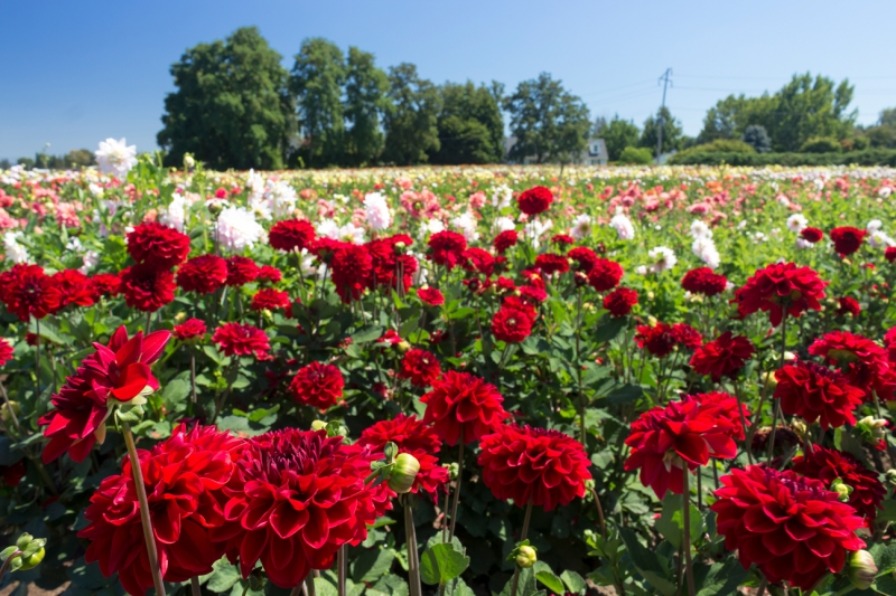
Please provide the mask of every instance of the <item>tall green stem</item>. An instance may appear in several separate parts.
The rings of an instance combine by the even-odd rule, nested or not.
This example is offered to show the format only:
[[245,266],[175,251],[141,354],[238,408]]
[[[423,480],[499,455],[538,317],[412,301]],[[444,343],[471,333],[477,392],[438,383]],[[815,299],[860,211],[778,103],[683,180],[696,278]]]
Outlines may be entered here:
[[685,574],[687,585],[688,596],[695,596],[696,592],[691,555],[690,516],[690,502],[689,471],[686,463],[683,463],[683,532],[682,539],[685,558]]
[[462,479],[464,468],[464,441],[463,430],[461,430],[459,440],[459,450],[458,473],[454,491],[451,509],[451,514],[448,542],[452,540],[455,534],[458,507],[462,483]]
[[[520,537],[519,542],[526,540],[531,519],[533,506],[530,500],[526,507],[523,524]],[[511,596],[516,596],[518,591],[519,584],[520,566],[516,565],[512,582],[511,592]]]
[[422,589],[419,562],[419,557],[415,526],[413,516],[412,497],[409,493],[401,496],[404,510],[404,517],[409,574],[410,596],[422,596]]
[[[779,402],[772,400],[772,423],[767,455],[767,459],[771,461],[774,455],[774,449],[776,436],[777,418],[779,406]],[[787,321],[788,319],[786,311],[782,319],[781,330],[781,348],[779,368],[784,366],[786,352],[787,338],[786,334],[787,328]]]

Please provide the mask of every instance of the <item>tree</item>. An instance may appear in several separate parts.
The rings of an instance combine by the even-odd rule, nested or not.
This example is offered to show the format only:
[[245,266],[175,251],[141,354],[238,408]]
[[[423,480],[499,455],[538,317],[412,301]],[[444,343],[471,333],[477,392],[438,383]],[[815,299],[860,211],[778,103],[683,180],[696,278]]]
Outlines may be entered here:
[[663,105],[657,112],[656,116],[650,115],[645,122],[641,135],[639,145],[655,151],[659,141],[659,131],[662,127],[662,145],[659,152],[661,155],[680,148],[682,137],[682,129],[680,124],[672,115],[669,109]]
[[541,73],[538,78],[522,82],[518,86],[514,94],[505,99],[505,108],[511,115],[510,129],[515,141],[510,154],[511,159],[522,161],[529,156],[539,164],[547,161],[562,162],[570,161],[586,147],[588,134],[590,130],[590,117],[587,108],[581,99],[565,90],[559,80],[555,80],[547,73]]
[[386,138],[385,142],[384,157],[385,161],[401,165],[407,165],[427,162],[432,155],[439,150],[440,144],[437,124],[441,106],[441,99],[437,87],[427,80],[419,78],[415,64],[403,63],[389,69],[389,87],[388,96],[391,101],[385,115]]
[[446,83],[441,87],[442,109],[438,119],[438,130],[440,147],[433,157],[433,163],[455,164],[490,163],[499,162],[503,156],[503,119],[498,102],[493,91],[484,86],[477,87],[470,81],[464,84]]
[[626,147],[637,145],[640,133],[638,127],[632,122],[621,119],[617,114],[599,131],[598,136],[604,139],[608,155],[609,161],[617,161]]
[[342,51],[334,43],[322,38],[313,38],[303,41],[291,72],[290,85],[297,98],[299,130],[303,137],[300,155],[307,166],[326,166],[339,162],[343,159],[344,115],[341,91],[346,79],[346,67]]
[[744,132],[742,140],[754,148],[757,153],[765,153],[771,151],[771,141],[765,127],[761,125],[755,124],[747,126]]
[[361,166],[376,162],[382,153],[384,146],[384,136],[380,124],[381,118],[388,106],[387,92],[389,88],[389,81],[385,72],[375,66],[374,56],[355,47],[350,46],[346,66],[345,97],[343,110],[347,125],[345,136],[345,160],[348,165]]
[[166,161],[169,165],[181,165],[185,153],[191,153],[198,159],[217,169],[238,168],[278,169],[283,167],[286,152],[295,130],[294,103],[288,90],[288,73],[281,65],[281,56],[271,48],[255,27],[245,27],[237,30],[223,42],[203,43],[187,50],[170,69],[178,90],[165,96],[164,128],[157,135],[158,144],[167,152]]

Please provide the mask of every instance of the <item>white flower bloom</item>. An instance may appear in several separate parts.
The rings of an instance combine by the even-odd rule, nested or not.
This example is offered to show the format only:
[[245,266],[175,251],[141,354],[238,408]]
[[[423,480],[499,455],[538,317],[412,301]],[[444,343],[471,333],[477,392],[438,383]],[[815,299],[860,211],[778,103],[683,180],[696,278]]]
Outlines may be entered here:
[[616,214],[611,219],[609,224],[617,233],[619,238],[623,240],[632,240],[635,236],[635,232],[634,227],[630,219],[621,211],[617,210]]
[[388,229],[392,221],[392,216],[388,204],[384,195],[380,193],[376,192],[367,194],[364,199],[364,207],[366,220],[371,229],[375,231],[380,231]]
[[717,268],[720,264],[720,256],[714,242],[711,237],[697,237],[692,244],[692,250],[695,255],[709,267],[713,269]]
[[136,154],[136,146],[132,145],[128,146],[124,138],[117,140],[109,138],[99,143],[99,148],[95,153],[95,155],[100,172],[107,174],[112,174],[121,179],[125,178],[127,174],[137,163]]
[[747,235],[756,243],[761,243],[766,242],[768,238],[766,234],[760,231],[758,231]]
[[677,262],[677,258],[674,252],[670,248],[663,246],[659,246],[649,250],[648,255],[652,263],[651,268],[652,272],[659,273],[672,269]]
[[248,190],[248,199],[250,203],[260,201],[264,193],[265,183],[261,175],[254,171],[254,169],[250,169],[249,173],[246,180],[245,185]]
[[103,187],[93,182],[88,185],[88,189],[94,197],[98,198],[102,198],[104,191]]
[[72,237],[67,241],[65,248],[67,252],[74,252],[79,253],[83,251],[83,245],[80,240],[80,239],[76,237]]
[[218,216],[215,228],[217,242],[226,249],[234,251],[241,251],[252,246],[266,235],[263,227],[258,223],[253,212],[245,208],[229,206],[223,209]]
[[421,235],[425,238],[437,233],[444,231],[445,227],[441,220],[435,219],[430,219],[422,229],[423,234]]
[[550,230],[553,226],[553,222],[549,219],[544,219],[538,218],[526,224],[524,234],[531,242],[536,249],[539,245],[539,241],[540,237]]
[[272,216],[276,218],[281,218],[289,216],[294,208],[298,199],[296,191],[286,181],[269,181],[268,188],[264,196],[266,205]]
[[354,244],[363,244],[365,241],[365,232],[363,228],[358,227],[351,223],[347,223],[339,228],[339,233],[337,239]]
[[90,250],[85,253],[82,257],[82,265],[79,269],[80,273],[88,274],[88,272],[95,268],[99,262],[100,256],[97,251]]
[[500,210],[510,206],[512,198],[512,191],[507,185],[501,185],[494,189],[491,200],[493,206]]
[[340,235],[340,227],[333,219],[324,219],[315,226],[317,235],[321,237],[333,239],[339,239]]
[[880,229],[871,232],[869,239],[869,245],[876,249],[881,248],[885,248],[893,246],[896,246],[896,241]]
[[703,238],[707,238],[712,239],[713,235],[711,230],[707,224],[701,220],[694,220],[690,227],[690,234],[695,240]]
[[511,218],[504,216],[500,216],[494,220],[493,228],[495,229],[496,233],[500,233],[504,231],[514,230],[516,226],[515,222]]
[[879,189],[878,194],[879,197],[885,199],[889,198],[893,191],[893,188],[888,186],[884,186]]
[[866,229],[869,234],[873,234],[873,233],[882,229],[883,223],[878,219],[873,219],[866,224]]
[[593,219],[588,214],[580,214],[574,219],[570,234],[576,241],[580,241],[591,236]]
[[30,262],[30,256],[26,248],[18,242],[22,235],[22,231],[10,231],[4,234],[3,239],[4,248],[6,259],[16,264]]
[[469,210],[451,220],[451,225],[459,230],[464,236],[469,243],[476,242],[479,238],[479,234],[477,230],[477,221],[474,215]]
[[796,233],[800,233],[804,228],[808,226],[808,221],[806,217],[798,213],[796,213],[789,216],[786,221],[786,227],[792,232]]
[[648,271],[647,267],[643,265],[638,265],[640,266],[636,266],[634,272],[638,275],[646,275]]
[[182,195],[175,195],[165,210],[160,213],[159,220],[163,224],[183,232],[185,228],[187,207],[186,201]]
[[800,237],[799,239],[798,237],[795,244],[798,249],[805,250],[809,249],[813,247],[813,243],[810,242]]

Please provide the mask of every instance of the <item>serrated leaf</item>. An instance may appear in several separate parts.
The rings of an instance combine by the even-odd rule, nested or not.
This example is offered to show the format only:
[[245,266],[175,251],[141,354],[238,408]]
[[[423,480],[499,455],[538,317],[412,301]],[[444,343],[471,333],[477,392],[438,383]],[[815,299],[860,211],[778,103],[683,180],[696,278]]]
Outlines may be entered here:
[[441,543],[427,548],[420,557],[420,566],[421,578],[423,582],[432,585],[440,585],[459,577],[469,565],[469,558],[457,550],[453,544]]
[[206,586],[210,591],[217,593],[223,593],[231,590],[236,583],[241,579],[239,572],[235,566],[231,564],[225,559],[222,558],[213,564],[213,570],[208,579]]

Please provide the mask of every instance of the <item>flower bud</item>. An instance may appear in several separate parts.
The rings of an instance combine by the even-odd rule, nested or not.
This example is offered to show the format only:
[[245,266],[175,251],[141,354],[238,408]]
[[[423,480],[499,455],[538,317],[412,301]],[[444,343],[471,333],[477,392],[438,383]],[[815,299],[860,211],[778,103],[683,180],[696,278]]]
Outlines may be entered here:
[[322,420],[314,420],[311,424],[311,430],[317,432],[315,431],[325,430],[327,427],[327,422]]
[[515,549],[515,555],[514,560],[517,566],[524,569],[533,567],[537,560],[537,552],[535,548],[526,544]]
[[26,571],[35,567],[42,562],[45,556],[45,547],[41,547],[29,555],[22,555],[19,570]]
[[207,207],[210,213],[216,216],[222,212],[225,206],[225,202],[218,200],[212,200],[207,202]]
[[878,572],[873,556],[866,550],[859,550],[852,553],[849,558],[847,566],[847,572],[848,578],[853,587],[860,590],[866,590],[871,587]]
[[763,382],[764,386],[770,389],[774,389],[778,383],[777,379],[773,371],[765,371],[760,375]]
[[836,478],[833,482],[830,489],[837,493],[839,500],[843,502],[848,502],[851,493],[852,493],[853,488],[843,482],[840,478]]
[[404,340],[398,342],[397,347],[400,352],[403,353],[407,352],[411,347],[411,345],[408,341]]
[[399,453],[392,465],[388,480],[389,487],[397,493],[402,494],[409,492],[413,485],[420,468],[420,464],[416,457],[408,452]]
[[16,401],[5,401],[0,407],[0,419],[6,424],[10,424],[21,412],[21,405]]

